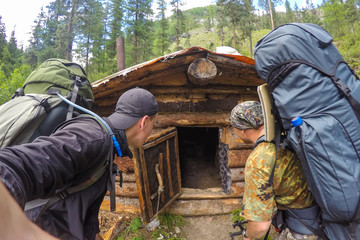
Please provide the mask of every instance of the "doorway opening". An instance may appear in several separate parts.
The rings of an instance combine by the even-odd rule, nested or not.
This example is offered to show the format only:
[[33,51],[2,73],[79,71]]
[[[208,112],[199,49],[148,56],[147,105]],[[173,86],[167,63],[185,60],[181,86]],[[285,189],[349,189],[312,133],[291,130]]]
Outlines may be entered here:
[[179,154],[181,171],[181,183],[183,188],[192,188],[203,189],[215,187],[221,187],[221,179],[219,166],[216,162],[216,154],[219,143],[219,129],[215,127],[177,127],[178,137]]

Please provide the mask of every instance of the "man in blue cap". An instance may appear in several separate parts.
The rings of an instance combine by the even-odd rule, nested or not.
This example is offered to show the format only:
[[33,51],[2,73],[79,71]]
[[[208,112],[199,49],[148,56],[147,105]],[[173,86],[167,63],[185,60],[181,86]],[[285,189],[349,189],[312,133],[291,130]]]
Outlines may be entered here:
[[[98,173],[98,169],[111,169],[111,165],[108,160],[114,149],[111,137],[108,132],[99,121],[90,116],[81,116],[62,123],[50,136],[43,136],[36,139],[31,143],[0,149],[0,179],[12,196],[21,207],[26,209],[27,216],[44,230],[61,239],[94,239],[99,230],[98,214],[101,203],[109,187],[114,187],[110,183],[114,175],[105,170],[98,174],[98,180],[82,190],[69,195],[67,190],[71,187],[86,181],[90,174]],[[118,100],[114,113],[104,119],[110,127],[119,143],[123,156],[133,156],[128,146],[141,147],[150,135],[158,112],[158,105],[154,96],[147,90],[140,88],[133,88],[122,94]],[[49,201],[35,205],[43,199],[50,198],[58,195],[54,203],[49,204]],[[34,201],[32,207],[26,207],[30,201]]]

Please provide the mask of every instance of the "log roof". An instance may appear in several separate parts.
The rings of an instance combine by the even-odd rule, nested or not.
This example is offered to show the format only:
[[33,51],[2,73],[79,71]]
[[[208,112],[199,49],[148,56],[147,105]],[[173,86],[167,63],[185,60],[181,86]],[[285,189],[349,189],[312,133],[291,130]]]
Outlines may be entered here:
[[205,87],[199,86],[194,86],[199,89],[203,88],[203,91],[212,90],[217,87],[231,86],[232,85],[254,87],[264,83],[256,72],[254,59],[245,56],[216,53],[200,47],[193,47],[166,55],[157,58],[128,68],[120,71],[97,81],[92,84],[95,100],[94,110],[104,107],[111,107],[113,109],[119,96],[124,92],[130,88],[137,86],[143,87],[147,89],[152,86],[164,87],[165,92],[168,86],[175,87],[180,91],[188,90],[189,80],[188,71],[189,65],[199,58],[205,58],[210,60],[216,65],[217,73],[215,78],[210,85]]

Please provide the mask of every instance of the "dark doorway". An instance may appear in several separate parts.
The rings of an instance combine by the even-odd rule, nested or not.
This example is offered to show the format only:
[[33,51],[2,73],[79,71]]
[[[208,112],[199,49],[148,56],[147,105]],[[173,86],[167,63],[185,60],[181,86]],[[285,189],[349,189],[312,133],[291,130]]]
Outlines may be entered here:
[[182,187],[203,189],[215,187],[221,187],[221,177],[220,177],[218,164],[216,164],[216,153],[219,142],[219,128],[190,127],[177,127],[178,135],[179,154],[181,171],[181,179]]

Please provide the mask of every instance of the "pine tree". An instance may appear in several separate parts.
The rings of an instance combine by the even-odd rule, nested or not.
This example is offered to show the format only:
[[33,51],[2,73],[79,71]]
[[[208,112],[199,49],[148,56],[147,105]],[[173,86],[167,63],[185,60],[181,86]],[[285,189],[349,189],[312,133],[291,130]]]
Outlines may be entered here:
[[22,59],[23,59],[22,56],[23,52],[22,50],[18,48],[17,41],[15,37],[15,30],[13,30],[11,34],[11,37],[7,45],[11,58],[12,60],[13,58],[13,69],[20,67],[23,62]]
[[165,15],[165,13],[167,5],[165,0],[158,0],[157,2],[158,6],[157,10],[159,11],[156,17],[157,21],[156,34],[155,32],[156,38],[154,42],[154,53],[157,55],[164,55],[167,51],[168,53],[168,48],[170,44],[168,29],[169,25],[168,20]]
[[254,29],[254,21],[255,17],[253,15],[254,8],[252,4],[252,0],[243,0],[240,4],[240,12],[239,27],[240,29],[243,33],[243,37],[249,39],[250,44],[249,49],[250,47],[250,57],[253,57],[252,48],[253,50],[252,37],[252,32]]
[[231,25],[232,36],[233,48],[237,49],[238,38],[236,30],[237,26],[240,25],[240,20],[241,16],[242,8],[242,1],[240,0],[219,0],[219,4],[224,6],[224,10],[225,14],[228,18]]
[[[76,36],[75,40],[77,47],[76,52],[78,56],[85,64],[85,69],[88,73],[91,56],[99,62],[104,58],[101,52],[105,51],[105,38],[104,34],[105,28],[102,20],[104,15],[102,4],[97,0],[88,0],[79,2],[79,6],[77,12],[76,18],[77,18]],[[99,65],[95,65],[93,66],[100,67]]]
[[184,20],[185,22],[184,16],[180,8],[183,5],[182,0],[171,0],[170,5],[172,6],[172,10],[173,14],[172,17],[175,21],[174,24],[175,36],[176,46],[176,50],[181,50],[182,48],[180,45],[180,40],[181,36],[184,31]]
[[152,0],[129,0],[126,5],[127,13],[127,27],[128,41],[130,40],[132,43],[132,59],[134,65],[138,63],[138,60],[141,56],[143,60],[146,59],[145,55],[149,54],[149,46],[153,45],[147,41],[152,35],[150,30],[152,26],[151,20],[153,13],[151,8],[152,4]]
[[0,16],[0,64],[3,57],[3,50],[6,46],[6,29],[5,25],[2,21],[2,16]]
[[217,6],[217,19],[218,23],[217,26],[218,32],[220,36],[221,41],[221,45],[224,46],[224,29],[227,25],[227,18],[226,18],[224,2],[220,0],[217,0],[216,4]]
[[124,21],[124,17],[125,13],[124,10],[125,1],[123,0],[111,0],[110,3],[109,11],[110,19],[110,38],[108,42],[107,48],[108,50],[107,52],[110,59],[115,59],[116,55],[116,39],[119,37],[124,37],[123,29],[125,24]]
[[286,18],[286,22],[288,22],[289,23],[294,22],[294,14],[291,8],[289,0],[286,0],[285,2]]

